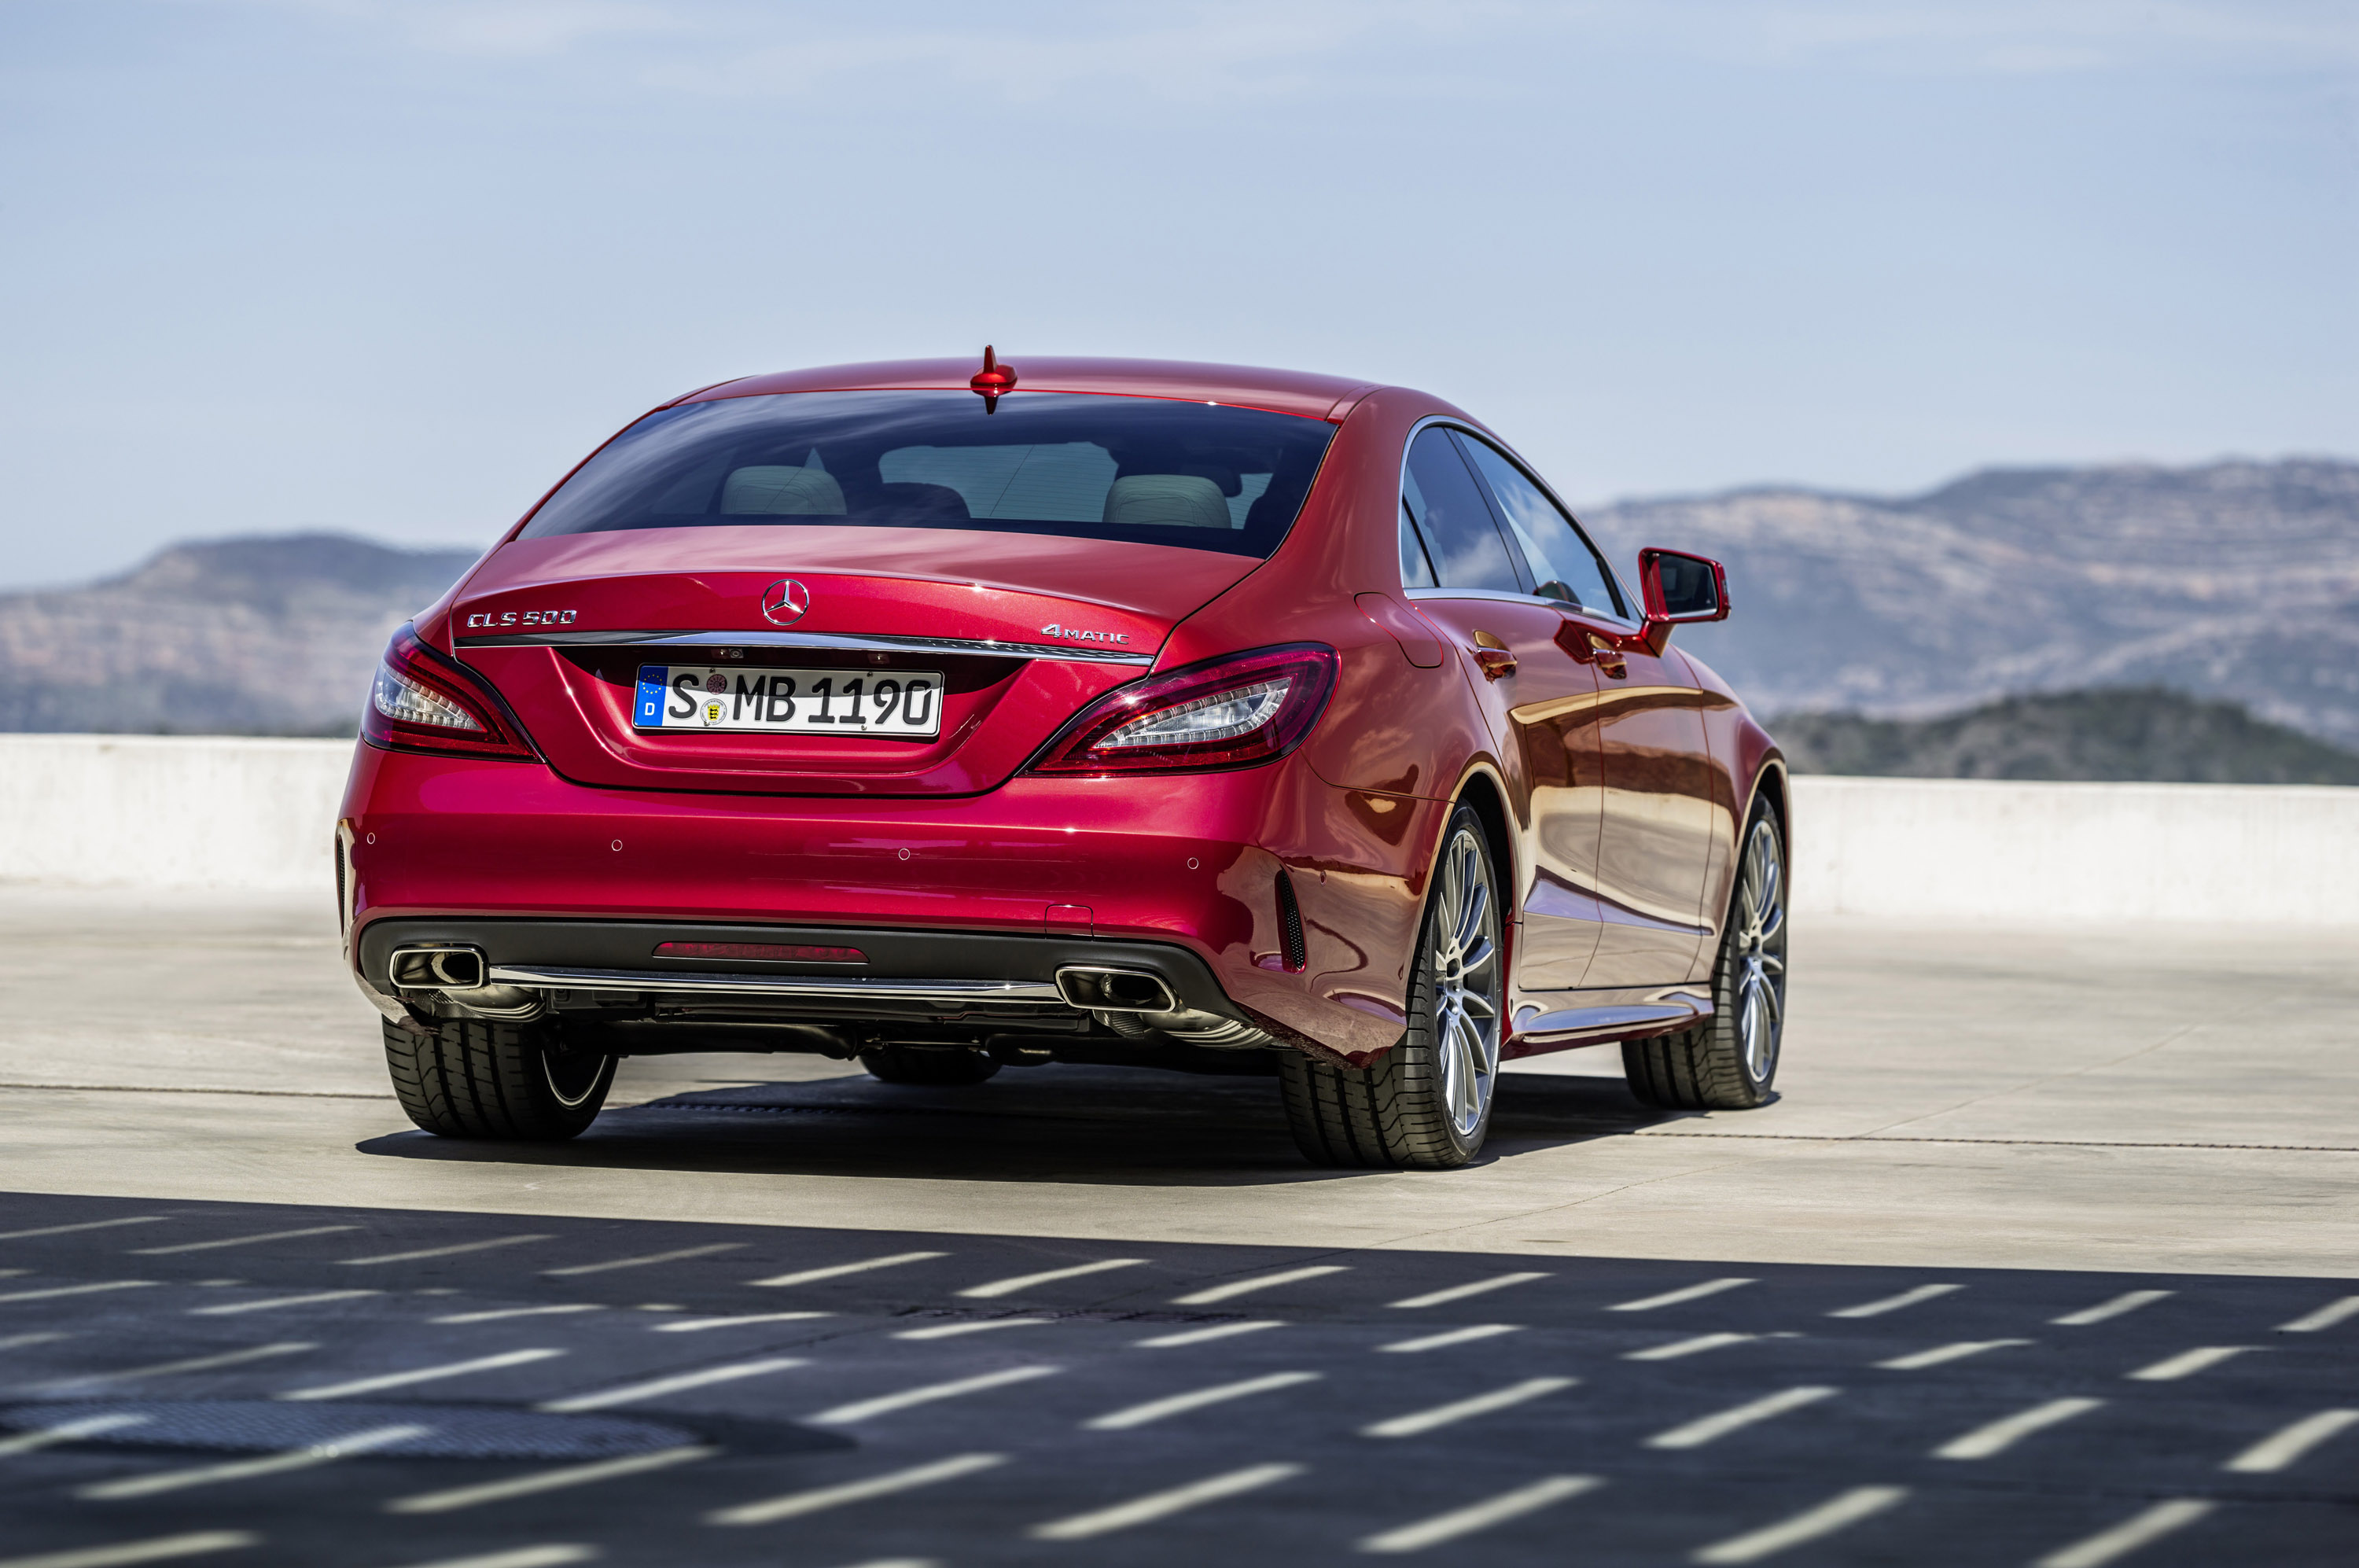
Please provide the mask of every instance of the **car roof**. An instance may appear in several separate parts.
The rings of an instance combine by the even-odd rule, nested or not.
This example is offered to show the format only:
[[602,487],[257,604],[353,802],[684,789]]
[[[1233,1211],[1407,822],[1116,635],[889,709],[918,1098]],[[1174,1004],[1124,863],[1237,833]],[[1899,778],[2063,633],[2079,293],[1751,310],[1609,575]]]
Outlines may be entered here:
[[[1239,365],[1158,360],[1017,354],[1002,365],[1016,372],[1016,390],[1149,397],[1239,405],[1318,419],[1341,419],[1353,405],[1380,384],[1361,379]],[[680,403],[772,394],[829,390],[910,389],[965,389],[984,364],[980,354],[965,358],[891,361],[822,366],[751,376],[708,387],[677,400]]]

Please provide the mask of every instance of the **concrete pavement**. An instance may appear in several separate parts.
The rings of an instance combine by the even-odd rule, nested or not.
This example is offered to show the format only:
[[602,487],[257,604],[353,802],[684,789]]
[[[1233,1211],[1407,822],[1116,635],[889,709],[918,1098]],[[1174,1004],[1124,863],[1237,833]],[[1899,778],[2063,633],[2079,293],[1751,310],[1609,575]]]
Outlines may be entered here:
[[1914,930],[1826,918],[1796,928],[1793,1016],[1777,1103],[1756,1112],[1663,1117],[1629,1099],[1610,1050],[1539,1058],[1506,1079],[1490,1161],[1460,1173],[1332,1173],[1302,1166],[1283,1132],[1267,1081],[1080,1068],[1012,1069],[975,1090],[893,1089],[817,1057],[695,1056],[626,1062],[608,1112],[583,1140],[550,1150],[448,1144],[412,1131],[386,1092],[371,1014],[342,976],[324,899],[148,897],[16,889],[0,892],[0,981],[13,1003],[0,1027],[1,1190],[264,1203],[346,1203],[396,1207],[1045,1236],[1857,1264],[2359,1275],[2359,978],[2352,931]]

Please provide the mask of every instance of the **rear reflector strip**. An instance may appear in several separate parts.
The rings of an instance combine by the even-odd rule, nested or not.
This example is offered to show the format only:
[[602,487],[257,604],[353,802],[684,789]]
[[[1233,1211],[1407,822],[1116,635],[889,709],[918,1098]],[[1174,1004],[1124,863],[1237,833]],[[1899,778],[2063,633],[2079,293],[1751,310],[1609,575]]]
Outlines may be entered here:
[[654,956],[680,959],[759,961],[852,964],[864,964],[867,962],[864,951],[849,947],[741,942],[666,942],[655,947]]

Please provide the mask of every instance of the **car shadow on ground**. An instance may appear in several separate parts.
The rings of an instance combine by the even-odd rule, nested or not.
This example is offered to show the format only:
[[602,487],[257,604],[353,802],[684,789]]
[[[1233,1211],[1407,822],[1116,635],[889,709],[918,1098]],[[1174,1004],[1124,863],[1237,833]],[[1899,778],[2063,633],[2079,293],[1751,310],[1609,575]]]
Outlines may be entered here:
[[[581,1138],[555,1145],[475,1142],[404,1132],[361,1141],[359,1152],[394,1158],[588,1168],[1132,1185],[1253,1186],[1348,1179],[1366,1172],[1310,1167],[1293,1147],[1274,1081],[1259,1077],[1213,1077],[1149,1069],[1060,1066],[1007,1072],[981,1085],[951,1088],[886,1084],[863,1077],[719,1087],[608,1109]],[[1504,1073],[1484,1162],[1646,1128],[1675,1116],[1640,1105],[1619,1079]]]

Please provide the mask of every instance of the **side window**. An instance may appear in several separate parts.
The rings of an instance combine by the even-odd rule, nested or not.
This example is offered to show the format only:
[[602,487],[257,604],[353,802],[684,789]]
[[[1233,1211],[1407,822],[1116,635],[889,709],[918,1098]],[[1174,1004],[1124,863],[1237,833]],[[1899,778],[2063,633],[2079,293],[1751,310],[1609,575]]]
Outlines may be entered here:
[[1428,427],[1412,441],[1405,469],[1404,505],[1424,543],[1437,586],[1520,593],[1525,591],[1489,507],[1466,464],[1442,427]]
[[1408,503],[1404,498],[1398,519],[1398,549],[1403,586],[1407,588],[1433,587],[1437,583],[1423,544],[1418,534]]
[[1538,585],[1534,590],[1539,596],[1568,601],[1587,609],[1625,618],[1626,613],[1601,559],[1571,519],[1505,456],[1480,440],[1461,434],[1460,442],[1489,486]]

